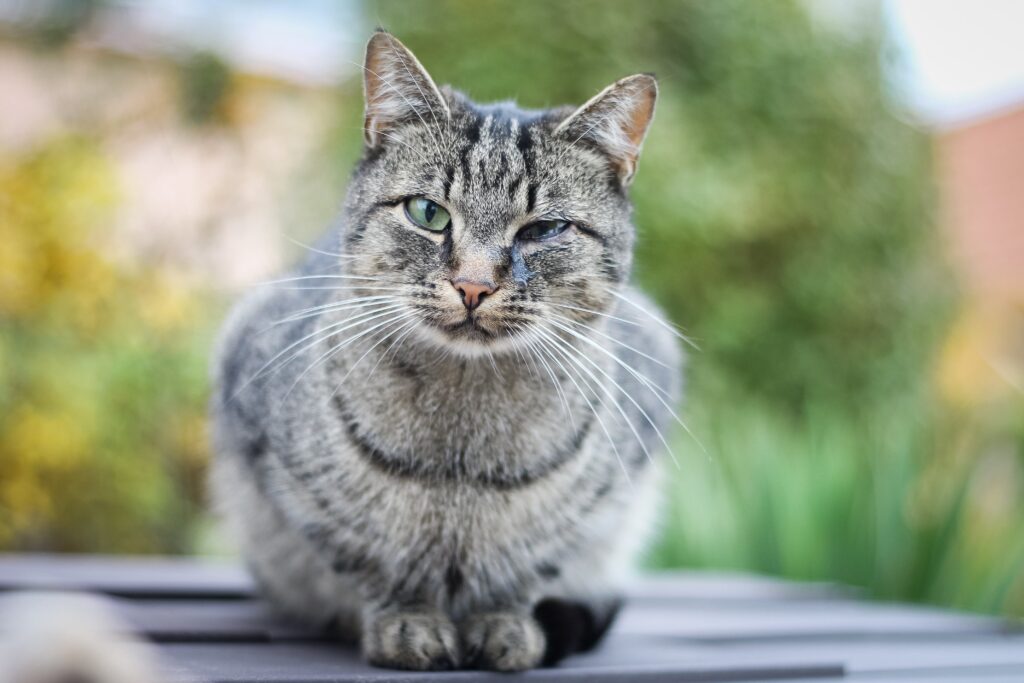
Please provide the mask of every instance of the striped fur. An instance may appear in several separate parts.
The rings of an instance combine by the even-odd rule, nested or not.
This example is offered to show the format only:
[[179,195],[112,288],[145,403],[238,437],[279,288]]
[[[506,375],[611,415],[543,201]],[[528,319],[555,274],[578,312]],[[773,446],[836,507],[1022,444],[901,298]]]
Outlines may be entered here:
[[[681,357],[674,338],[646,300],[628,284],[634,235],[626,190],[653,108],[654,80],[645,75],[621,81],[578,110],[525,111],[510,104],[478,105],[447,87],[438,89],[410,52],[389,34],[378,32],[368,44],[366,149],[353,177],[341,218],[286,282],[262,288],[240,303],[226,324],[215,364],[213,494],[261,586],[283,610],[360,642],[366,658],[380,665],[412,669],[470,667],[519,671],[596,643],[612,619],[624,578],[651,525],[659,446],[678,395]],[[452,225],[440,234],[418,228],[404,215],[403,202],[423,195],[449,210]],[[450,280],[463,275],[490,280],[497,289],[469,316]],[[571,222],[569,229],[547,241],[525,241],[516,235],[532,221],[556,218]]]

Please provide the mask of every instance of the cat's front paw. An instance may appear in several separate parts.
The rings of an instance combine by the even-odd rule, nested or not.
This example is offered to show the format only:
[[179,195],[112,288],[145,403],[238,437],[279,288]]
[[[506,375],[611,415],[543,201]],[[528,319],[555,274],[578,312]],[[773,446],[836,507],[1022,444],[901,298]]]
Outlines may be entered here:
[[520,671],[536,667],[542,660],[545,650],[545,637],[538,623],[528,614],[510,611],[477,614],[470,617],[460,626],[465,654],[464,663],[470,667],[500,671]]
[[381,667],[414,670],[451,670],[457,667],[460,661],[457,629],[445,614],[434,610],[402,611],[376,615],[365,624],[362,635],[362,652],[369,663]]

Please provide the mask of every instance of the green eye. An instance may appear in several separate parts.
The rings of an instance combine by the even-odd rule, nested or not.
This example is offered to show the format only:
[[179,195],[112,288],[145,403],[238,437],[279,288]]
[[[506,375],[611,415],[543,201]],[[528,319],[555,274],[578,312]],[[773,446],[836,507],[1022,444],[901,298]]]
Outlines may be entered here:
[[406,200],[404,206],[407,217],[415,224],[424,229],[435,232],[441,232],[450,225],[450,215],[446,210],[434,202],[422,197],[416,197]]
[[555,219],[538,221],[527,226],[520,231],[518,236],[521,239],[533,241],[541,241],[552,238],[562,233],[569,227],[569,222],[562,220]]

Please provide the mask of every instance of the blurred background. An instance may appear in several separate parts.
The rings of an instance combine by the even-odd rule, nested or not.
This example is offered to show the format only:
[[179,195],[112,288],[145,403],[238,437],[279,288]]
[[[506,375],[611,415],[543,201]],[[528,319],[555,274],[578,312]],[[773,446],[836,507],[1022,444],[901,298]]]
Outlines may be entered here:
[[312,241],[332,218],[361,145],[360,52],[373,26],[388,27],[413,49],[439,82],[452,82],[479,100],[515,98],[528,107],[582,102],[617,77],[643,70],[659,74],[662,97],[633,191],[640,239],[635,278],[701,346],[690,358],[687,419],[706,451],[681,432],[658,541],[646,560],[649,566],[754,570],[793,578],[849,582],[876,596],[1024,616],[1024,55],[1018,42],[1024,7],[1013,0],[819,0],[404,2],[384,0],[0,0],[0,550],[141,553],[223,553],[227,547],[204,511],[206,364],[212,337],[232,298],[302,256],[293,240]]

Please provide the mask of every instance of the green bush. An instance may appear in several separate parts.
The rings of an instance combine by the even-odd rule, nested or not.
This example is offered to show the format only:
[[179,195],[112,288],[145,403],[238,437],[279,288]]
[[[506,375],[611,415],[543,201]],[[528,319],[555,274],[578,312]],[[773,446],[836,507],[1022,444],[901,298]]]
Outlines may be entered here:
[[0,547],[57,551],[186,552],[192,547],[207,452],[204,433],[205,354],[209,341],[209,314],[197,305],[203,300],[158,269],[136,270],[107,258],[111,236],[106,228],[119,201],[115,176],[98,144],[79,138],[58,138],[0,168],[0,296],[0,358]]

